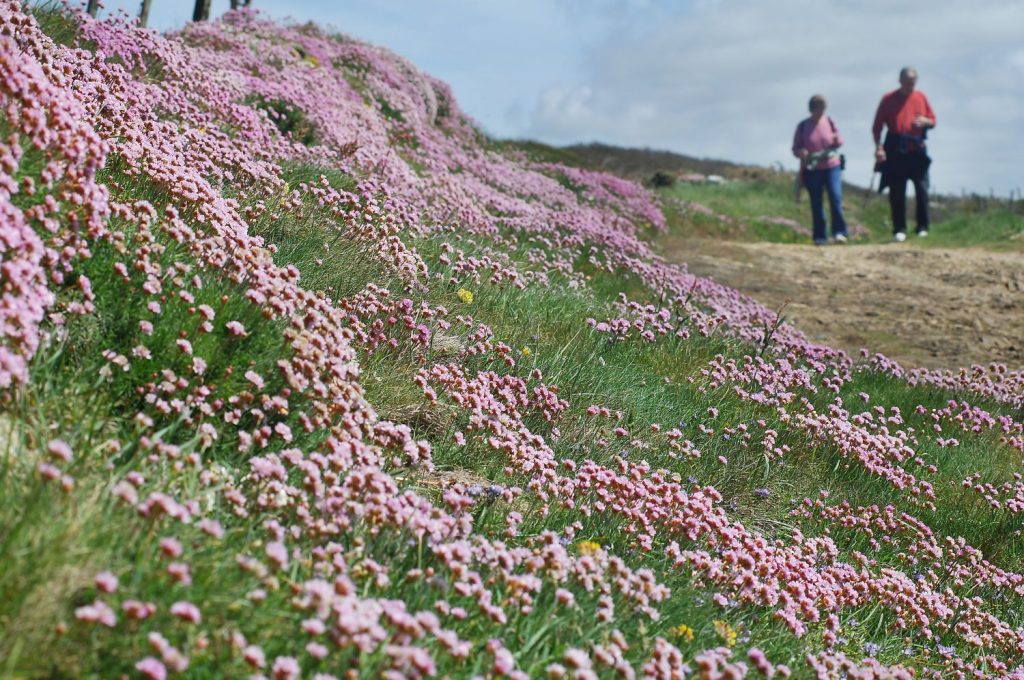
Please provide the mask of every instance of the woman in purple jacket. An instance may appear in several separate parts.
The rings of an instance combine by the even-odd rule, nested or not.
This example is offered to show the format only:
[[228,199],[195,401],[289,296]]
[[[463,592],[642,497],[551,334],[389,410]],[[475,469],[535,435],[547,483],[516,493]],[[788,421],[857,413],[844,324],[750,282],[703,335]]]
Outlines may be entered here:
[[841,159],[838,149],[842,144],[842,139],[834,121],[825,115],[826,101],[822,95],[814,95],[809,102],[810,117],[800,122],[794,135],[793,154],[801,160],[801,168],[810,199],[813,223],[813,240],[816,245],[828,243],[822,190],[827,190],[830,205],[832,234],[836,243],[845,243],[848,239],[848,231],[842,208]]

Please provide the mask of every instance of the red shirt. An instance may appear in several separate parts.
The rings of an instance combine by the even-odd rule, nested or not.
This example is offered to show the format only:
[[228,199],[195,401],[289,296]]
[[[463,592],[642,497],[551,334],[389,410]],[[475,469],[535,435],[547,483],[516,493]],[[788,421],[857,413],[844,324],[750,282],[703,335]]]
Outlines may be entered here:
[[893,132],[899,134],[919,135],[923,129],[914,126],[913,121],[919,114],[931,118],[933,128],[936,117],[926,97],[922,92],[915,90],[906,96],[898,89],[885,94],[882,98],[877,110],[872,130],[876,143],[880,140],[883,125]]

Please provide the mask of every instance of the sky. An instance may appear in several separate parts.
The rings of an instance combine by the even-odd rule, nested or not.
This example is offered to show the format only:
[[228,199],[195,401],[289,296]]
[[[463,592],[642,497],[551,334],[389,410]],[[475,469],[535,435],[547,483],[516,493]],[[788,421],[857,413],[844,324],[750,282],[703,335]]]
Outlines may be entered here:
[[[795,127],[807,114],[807,100],[815,93],[826,96],[828,111],[846,140],[847,181],[867,186],[873,167],[871,124],[881,94],[896,88],[899,68],[912,64],[919,72],[918,88],[927,95],[936,113],[937,128],[929,134],[933,192],[1019,195],[1024,186],[1024,2],[1020,0],[816,0],[408,0],[253,0],[253,6],[276,18],[315,21],[345,34],[390,48],[451,85],[459,104],[486,132],[501,138],[529,138],[557,145],[591,141],[670,150],[694,156],[796,169],[790,148]],[[162,30],[178,28],[191,18],[192,0],[152,0],[151,25]],[[138,0],[106,0],[107,8],[137,10]],[[214,15],[227,9],[229,0],[213,0]]]

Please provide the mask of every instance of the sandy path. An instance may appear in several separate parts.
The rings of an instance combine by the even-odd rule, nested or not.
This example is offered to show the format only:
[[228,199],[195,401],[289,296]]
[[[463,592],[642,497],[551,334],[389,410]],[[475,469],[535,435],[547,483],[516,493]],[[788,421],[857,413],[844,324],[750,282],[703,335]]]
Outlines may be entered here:
[[952,368],[993,361],[1005,362],[1013,368],[1024,368],[1024,254],[962,249],[921,248],[913,243],[822,247],[689,239],[663,243],[666,258],[688,263],[691,271],[731,286],[775,309],[790,299],[784,315],[811,339],[856,352],[863,346],[886,354],[909,366]]

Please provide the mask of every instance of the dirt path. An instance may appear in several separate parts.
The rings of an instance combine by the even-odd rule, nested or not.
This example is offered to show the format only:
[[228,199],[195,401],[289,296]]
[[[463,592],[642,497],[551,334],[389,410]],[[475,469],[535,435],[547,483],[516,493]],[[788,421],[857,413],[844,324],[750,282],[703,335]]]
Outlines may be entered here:
[[664,244],[666,258],[687,262],[692,272],[725,283],[775,309],[789,299],[785,314],[788,320],[813,340],[857,352],[862,346],[881,352],[909,366],[952,368],[993,361],[1003,361],[1013,368],[1024,368],[1024,255],[969,249],[950,250],[897,244],[823,247],[705,240],[688,240]]

